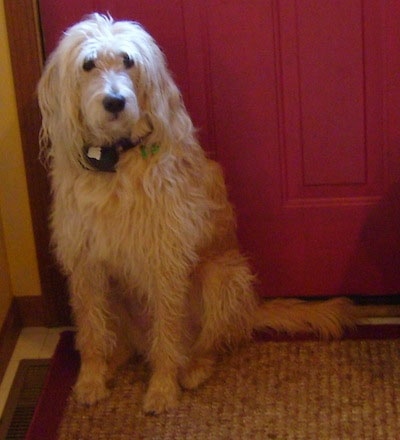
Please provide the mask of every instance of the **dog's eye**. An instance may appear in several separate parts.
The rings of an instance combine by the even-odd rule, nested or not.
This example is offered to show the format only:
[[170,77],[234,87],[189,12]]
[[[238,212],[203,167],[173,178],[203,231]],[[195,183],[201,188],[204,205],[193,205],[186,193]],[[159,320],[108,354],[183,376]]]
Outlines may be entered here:
[[83,65],[83,69],[88,72],[89,71],[96,67],[94,59],[90,58],[86,59],[85,58]]
[[132,57],[131,58],[127,53],[123,54],[123,61],[125,68],[129,69],[129,68],[133,67],[135,63]]

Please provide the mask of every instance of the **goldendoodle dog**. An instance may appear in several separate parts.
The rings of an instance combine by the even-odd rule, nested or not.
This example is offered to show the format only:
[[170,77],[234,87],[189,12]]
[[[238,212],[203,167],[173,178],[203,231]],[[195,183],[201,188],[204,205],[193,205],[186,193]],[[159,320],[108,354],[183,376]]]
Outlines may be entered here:
[[138,24],[126,21],[115,21],[109,16],[94,14],[68,29],[48,61],[38,87],[39,102],[42,115],[41,152],[50,170],[53,194],[51,225],[55,253],[69,280],[72,307],[77,330],[76,344],[81,356],[81,369],[74,391],[79,402],[93,404],[107,395],[107,380],[115,369],[135,352],[143,356],[150,366],[151,374],[144,402],[144,411],[153,415],[176,407],[182,388],[194,389],[211,375],[217,351],[249,340],[254,329],[268,328],[290,332],[314,332],[324,336],[340,336],[344,327],[354,323],[354,307],[344,298],[312,303],[291,299],[260,301],[253,289],[254,276],[238,245],[234,211],[227,198],[223,174],[218,164],[207,158],[196,138],[191,120],[168,70],[162,52],[149,34]]

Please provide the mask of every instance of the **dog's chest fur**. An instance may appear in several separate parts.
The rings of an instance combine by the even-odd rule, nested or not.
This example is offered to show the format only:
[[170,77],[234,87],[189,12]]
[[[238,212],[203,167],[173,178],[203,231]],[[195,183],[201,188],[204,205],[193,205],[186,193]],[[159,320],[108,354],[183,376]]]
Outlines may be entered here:
[[217,206],[209,197],[202,180],[194,177],[191,172],[182,172],[183,164],[173,160],[156,162],[150,166],[139,165],[127,168],[130,172],[120,172],[110,175],[99,172],[84,172],[76,180],[68,182],[68,175],[62,185],[57,185],[54,209],[54,221],[64,223],[62,228],[55,228],[56,242],[62,249],[62,260],[68,272],[72,270],[75,263],[84,252],[95,265],[100,262],[112,272],[137,277],[137,273],[145,271],[163,261],[170,261],[178,256],[194,265],[200,249],[205,247],[212,240],[213,230],[212,213]]

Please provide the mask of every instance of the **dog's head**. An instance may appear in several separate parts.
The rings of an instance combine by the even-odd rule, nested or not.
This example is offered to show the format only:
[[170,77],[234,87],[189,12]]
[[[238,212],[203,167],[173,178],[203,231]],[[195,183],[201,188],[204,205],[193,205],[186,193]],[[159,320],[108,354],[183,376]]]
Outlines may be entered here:
[[81,162],[84,148],[88,145],[99,147],[128,138],[134,141],[150,132],[159,144],[170,145],[172,137],[176,140],[185,136],[184,131],[193,130],[183,105],[180,94],[167,69],[164,56],[152,37],[137,23],[122,21],[115,21],[110,17],[98,14],[93,14],[83,21],[74,25],[66,31],[58,46],[49,58],[38,86],[39,103],[42,115],[42,130],[41,137],[42,153],[46,158],[59,156],[75,165]]

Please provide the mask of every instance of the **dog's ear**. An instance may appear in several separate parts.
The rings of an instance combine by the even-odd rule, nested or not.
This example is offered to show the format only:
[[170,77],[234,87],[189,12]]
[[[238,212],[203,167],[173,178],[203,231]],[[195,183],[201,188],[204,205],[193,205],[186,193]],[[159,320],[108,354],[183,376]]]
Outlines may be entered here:
[[[57,149],[62,147],[63,151],[59,152],[65,157],[69,157],[71,164],[76,165],[76,152],[81,150],[82,142],[81,130],[79,122],[79,105],[77,105],[77,79],[68,61],[65,57],[67,53],[62,41],[56,50],[49,57],[38,85],[38,95],[39,105],[42,116],[42,124],[40,137],[41,159],[46,163],[51,162]],[[68,146],[67,150],[64,146]]]
[[138,98],[143,104],[146,115],[150,121],[155,137],[162,143],[176,143],[184,139],[189,139],[193,132],[193,126],[190,118],[186,110],[179,90],[174,81],[167,67],[165,57],[153,40],[146,48],[151,51],[146,57],[140,76],[140,85],[139,89],[142,95]]
[[48,165],[53,155],[52,144],[57,143],[57,134],[60,117],[61,108],[60,101],[60,92],[59,87],[60,83],[58,70],[55,56],[51,56],[45,67],[38,85],[38,100],[42,118],[42,122],[40,136],[40,158],[45,165]]

